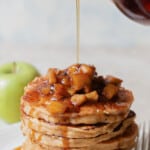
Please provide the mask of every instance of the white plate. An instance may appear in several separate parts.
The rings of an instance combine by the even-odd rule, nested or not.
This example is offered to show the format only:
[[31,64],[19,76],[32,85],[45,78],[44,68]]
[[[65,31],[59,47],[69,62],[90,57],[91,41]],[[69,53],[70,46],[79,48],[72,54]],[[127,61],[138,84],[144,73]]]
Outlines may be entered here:
[[19,146],[23,142],[24,138],[22,135],[21,131],[20,130],[20,124],[14,124],[16,125],[12,125],[9,127],[4,128],[0,130],[0,149],[3,150],[13,150],[14,148]]

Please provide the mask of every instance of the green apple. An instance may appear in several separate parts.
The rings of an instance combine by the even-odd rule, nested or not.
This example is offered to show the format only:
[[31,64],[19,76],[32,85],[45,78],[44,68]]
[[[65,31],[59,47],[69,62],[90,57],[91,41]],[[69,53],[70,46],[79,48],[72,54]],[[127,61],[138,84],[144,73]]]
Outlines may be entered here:
[[20,119],[20,99],[23,94],[24,90],[24,87],[32,80],[37,76],[39,76],[39,73],[35,67],[30,64],[23,62],[11,62],[13,63],[8,63],[1,66],[0,67],[0,119],[1,119],[9,123],[11,123],[18,122]]

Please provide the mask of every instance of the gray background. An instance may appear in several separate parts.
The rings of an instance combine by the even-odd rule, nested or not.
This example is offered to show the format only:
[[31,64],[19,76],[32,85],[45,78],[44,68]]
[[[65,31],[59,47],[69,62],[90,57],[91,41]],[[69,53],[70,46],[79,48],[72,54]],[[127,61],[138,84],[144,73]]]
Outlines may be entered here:
[[[12,0],[0,0],[0,45],[6,43],[4,44],[35,45],[51,45],[55,46],[57,45],[71,48],[75,46],[75,0]],[[122,15],[116,8],[113,4],[111,0],[81,0],[81,45],[84,47],[94,46],[117,47],[129,47],[133,48],[141,46],[147,47],[150,46],[149,37],[150,39],[150,31],[149,27],[142,26],[132,22]]]

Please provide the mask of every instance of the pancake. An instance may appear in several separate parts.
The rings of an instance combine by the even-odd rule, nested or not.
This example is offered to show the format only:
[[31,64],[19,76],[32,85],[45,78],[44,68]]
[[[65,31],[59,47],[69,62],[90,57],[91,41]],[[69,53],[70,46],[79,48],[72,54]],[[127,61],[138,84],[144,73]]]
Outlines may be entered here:
[[101,150],[99,149],[106,150],[125,150],[133,148],[135,146],[136,138],[138,133],[138,129],[137,125],[133,123],[132,125],[128,127],[124,133],[124,134],[121,135],[109,140],[104,142],[98,143],[95,145],[89,145],[88,147],[70,148],[66,148],[54,147],[45,145],[41,145],[32,141],[29,139],[28,138],[24,144],[23,143],[22,150],[53,150],[84,150]]
[[[128,126],[134,121],[135,117],[135,113],[132,111],[131,110],[127,118],[123,121],[118,122],[110,124],[104,124],[104,123],[92,125],[75,125],[77,126],[69,125],[68,126],[55,124],[48,123],[43,120],[39,120],[35,118],[30,118],[32,117],[26,116],[22,117],[22,129],[24,133],[27,133],[28,129],[38,132],[44,135],[44,134],[49,135],[54,135],[60,137],[62,136],[68,138],[90,138],[97,137],[103,134],[110,133],[112,133],[117,127],[121,125],[126,127],[127,126]],[[66,133],[64,132],[68,132],[64,135],[66,136],[62,135],[62,133]]]
[[68,113],[58,114],[52,114],[48,111],[46,106],[44,105],[36,105],[32,103],[26,102],[23,98],[22,100],[21,107],[21,111],[30,116],[34,118],[37,118],[42,119],[48,122],[50,122],[56,124],[95,124],[100,122],[107,123],[111,123],[120,121],[127,117],[129,112],[129,109],[133,99],[132,93],[129,91],[122,89],[121,88],[120,93],[124,95],[124,100],[120,99],[121,100],[116,100],[117,102],[115,103],[111,101],[107,101],[94,104],[87,104],[83,106],[81,106],[79,112]]
[[61,70],[54,68],[50,68],[45,76],[35,78],[34,80],[25,87],[24,94],[21,99],[21,103],[20,107],[21,113],[21,127],[22,133],[26,136],[26,140],[22,146],[22,150],[94,150],[98,150],[102,149],[109,150],[129,150],[134,147],[138,129],[134,120],[136,115],[130,108],[134,99],[132,92],[122,86],[122,80],[116,77],[110,76],[100,76],[98,75],[94,66],[83,64],[75,64],[63,70]]
[[[66,128],[66,132],[62,132],[61,136],[51,135],[46,135],[41,133],[28,128],[29,129],[22,128],[24,129],[23,132],[27,137],[31,138],[34,142],[39,143],[42,145],[46,145],[58,147],[63,147],[64,145],[63,141],[66,140],[70,147],[85,147],[94,144],[94,145],[100,142],[106,141],[124,133],[128,126],[130,126],[132,122],[128,123],[124,123],[116,130],[110,133],[105,134],[97,136],[98,137],[82,138],[76,138],[72,137],[70,138],[66,138],[67,134],[67,130]],[[61,130],[60,131],[61,133]]]
[[94,67],[82,64],[83,65],[77,65],[69,66],[67,69],[63,70],[50,69],[48,76],[42,77],[37,78],[28,85],[25,89],[24,95],[21,100],[21,111],[30,116],[34,118],[38,118],[56,124],[95,124],[100,122],[109,123],[117,122],[127,117],[129,112],[130,107],[133,101],[133,96],[132,92],[121,87],[121,80],[117,78],[113,77],[110,78],[110,76],[105,78],[101,76],[97,76],[97,74]]

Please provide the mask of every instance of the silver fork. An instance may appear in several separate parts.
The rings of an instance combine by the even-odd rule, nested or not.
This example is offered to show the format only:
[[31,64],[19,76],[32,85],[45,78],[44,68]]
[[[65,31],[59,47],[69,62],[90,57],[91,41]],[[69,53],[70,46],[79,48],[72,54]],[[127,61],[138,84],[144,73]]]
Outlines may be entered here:
[[135,149],[133,150],[150,150],[150,121],[147,123],[145,122],[139,125],[139,135],[137,139],[137,143]]

